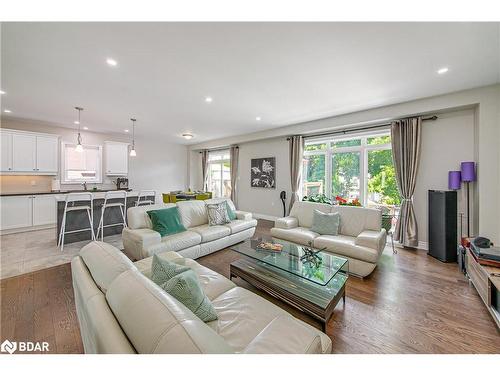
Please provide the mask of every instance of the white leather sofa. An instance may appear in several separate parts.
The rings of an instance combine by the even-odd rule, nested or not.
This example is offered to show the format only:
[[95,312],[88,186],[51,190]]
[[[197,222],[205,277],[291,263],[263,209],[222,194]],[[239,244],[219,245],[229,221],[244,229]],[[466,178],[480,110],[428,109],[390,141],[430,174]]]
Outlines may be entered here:
[[[184,257],[195,259],[253,237],[258,220],[253,219],[251,213],[236,210],[232,201],[227,198],[229,204],[236,213],[237,218],[226,225],[208,226],[208,216],[205,202],[210,203],[219,202],[227,199],[211,199],[206,201],[191,200],[178,202],[177,204],[159,204],[146,206],[132,207],[127,210],[128,227],[123,229],[122,236],[123,243],[126,254],[133,259],[138,260],[151,256],[155,253],[167,251],[176,251]],[[157,232],[153,230],[147,211],[171,207],[177,205],[182,222],[187,230],[183,232],[163,237]]]
[[[304,245],[311,245],[316,248],[321,249],[348,259],[350,273],[362,277],[368,276],[374,270],[386,244],[386,231],[381,226],[382,217],[380,210],[357,207],[333,205],[301,201],[294,203],[289,216],[277,219],[275,223],[275,227],[270,230],[273,237]],[[338,236],[321,235],[311,230],[313,218],[313,213],[315,209],[325,213],[336,212],[340,213],[340,224]]]
[[103,242],[92,242],[81,249],[79,256],[73,258],[71,265],[76,307],[85,353],[193,353],[330,353],[332,346],[330,338],[315,328],[295,318],[285,311],[259,296],[245,289],[238,287],[230,280],[190,259],[184,258],[175,252],[162,253],[157,256],[191,267],[198,276],[203,289],[215,308],[218,316],[217,320],[205,323],[179,302],[149,279],[152,257],[133,263],[120,251],[111,245]]

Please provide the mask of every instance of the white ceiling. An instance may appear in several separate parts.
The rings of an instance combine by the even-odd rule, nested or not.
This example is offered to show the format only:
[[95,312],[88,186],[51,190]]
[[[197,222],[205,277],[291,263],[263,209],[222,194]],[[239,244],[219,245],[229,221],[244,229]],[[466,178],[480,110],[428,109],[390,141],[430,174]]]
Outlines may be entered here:
[[[137,117],[137,132],[142,135],[162,137],[166,140],[186,144],[269,129],[294,123],[500,82],[500,23],[152,23],[2,23],[1,89],[8,93],[2,96],[2,109],[12,110],[10,116],[52,122],[71,128],[76,117],[74,106],[83,106],[82,123],[94,131],[121,132],[130,127],[129,117]],[[195,138],[189,143],[179,136],[186,131],[194,132]],[[118,61],[118,67],[109,67],[105,61],[108,56]],[[439,76],[436,71],[445,66],[450,68],[448,73]],[[214,97],[211,104],[204,103],[205,96]]]

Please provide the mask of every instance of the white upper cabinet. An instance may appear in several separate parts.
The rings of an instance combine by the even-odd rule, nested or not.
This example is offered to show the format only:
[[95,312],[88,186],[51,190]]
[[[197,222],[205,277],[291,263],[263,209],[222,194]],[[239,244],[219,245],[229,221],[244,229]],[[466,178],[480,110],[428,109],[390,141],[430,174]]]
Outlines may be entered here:
[[1,140],[1,172],[10,172],[17,173],[22,172],[32,174],[57,174],[58,170],[58,136],[47,134],[32,133],[12,130],[3,130],[0,132]]
[[36,136],[36,167],[37,171],[44,172],[50,172],[57,173],[58,169],[58,139],[54,137]]
[[111,176],[123,176],[128,174],[128,143],[115,142],[105,141],[105,159],[106,175]]
[[26,134],[13,134],[13,171],[20,172],[36,172],[36,137],[32,135]]
[[13,170],[12,157],[12,138],[13,138],[11,133],[3,132],[3,130],[0,134],[1,149],[0,162],[0,172],[9,172]]

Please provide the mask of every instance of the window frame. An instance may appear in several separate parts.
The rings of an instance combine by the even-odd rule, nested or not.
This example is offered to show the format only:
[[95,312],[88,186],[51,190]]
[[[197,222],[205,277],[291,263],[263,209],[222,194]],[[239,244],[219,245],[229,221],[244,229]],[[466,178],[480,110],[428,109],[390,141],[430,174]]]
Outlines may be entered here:
[[92,181],[81,179],[75,180],[66,178],[66,146],[72,146],[76,147],[76,143],[72,142],[66,142],[62,141],[61,144],[61,184],[82,184],[85,182],[91,184],[103,184],[103,145],[96,145],[86,144],[81,146],[84,148],[98,148],[98,165],[99,169],[96,174],[98,179]]
[[[207,160],[208,166],[207,170],[208,176],[207,186],[211,189],[211,179],[212,175],[210,167],[215,164],[221,164],[220,173],[220,179],[221,183],[220,190],[221,193],[220,198],[226,198],[223,194],[224,169],[224,163],[228,163],[230,172],[231,172],[231,164],[230,149],[223,149],[225,150],[209,151],[208,162]],[[210,154],[215,156],[220,155],[223,156],[219,159],[214,160],[210,160]],[[227,154],[227,158],[223,157]],[[215,197],[214,191],[212,192],[214,196]],[[231,185],[231,189],[233,188]],[[229,198],[231,197],[226,197]]]
[[[368,153],[371,151],[392,149],[392,138],[390,143],[383,144],[371,145],[366,141],[370,138],[390,135],[390,129],[384,129],[373,131],[349,135],[333,136],[326,136],[306,141],[305,146],[309,145],[327,143],[326,150],[318,150],[304,151],[304,156],[317,155],[325,155],[325,181],[324,194],[333,199],[332,192],[332,175],[333,155],[338,153],[355,152],[359,152],[360,178],[360,197],[359,199],[363,206],[367,206],[368,186]],[[361,139],[361,144],[358,146],[349,146],[336,148],[332,146],[334,142],[350,140],[353,139]],[[303,191],[304,179],[301,184],[301,196],[303,196]],[[305,175],[305,170],[302,174]]]

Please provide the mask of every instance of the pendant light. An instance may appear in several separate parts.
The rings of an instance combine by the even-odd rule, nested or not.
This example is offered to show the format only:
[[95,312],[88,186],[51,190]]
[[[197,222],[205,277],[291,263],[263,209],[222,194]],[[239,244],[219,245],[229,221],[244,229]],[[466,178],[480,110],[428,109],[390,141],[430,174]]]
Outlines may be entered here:
[[131,118],[133,128],[133,132],[132,147],[130,151],[130,155],[131,157],[135,157],[136,156],[135,145],[135,124],[136,120],[135,118]]
[[81,111],[84,109],[80,107],[75,107],[75,108],[78,112],[78,129],[77,144],[75,149],[77,152],[81,152],[83,151],[82,140],[80,132],[81,122]]

